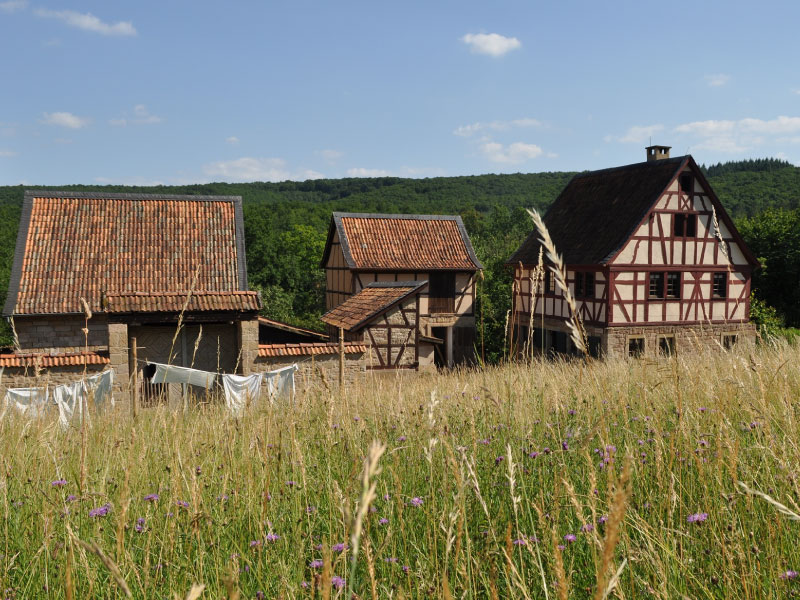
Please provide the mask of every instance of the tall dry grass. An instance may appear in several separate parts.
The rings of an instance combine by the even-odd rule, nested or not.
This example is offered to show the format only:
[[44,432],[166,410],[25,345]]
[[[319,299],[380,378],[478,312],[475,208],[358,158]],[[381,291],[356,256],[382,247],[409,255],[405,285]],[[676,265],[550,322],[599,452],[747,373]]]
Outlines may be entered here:
[[787,598],[800,592],[800,522],[799,451],[800,350],[786,346],[728,353],[719,351],[658,361],[539,362],[438,375],[370,377],[348,389],[346,403],[323,388],[300,390],[294,405],[259,403],[240,419],[229,418],[219,405],[202,405],[185,413],[162,407],[141,410],[134,427],[124,395],[118,410],[94,417],[86,429],[83,467],[80,430],[61,431],[53,418],[27,422],[9,411],[0,423],[0,590],[5,598],[185,598],[344,598],[349,587],[358,598]]

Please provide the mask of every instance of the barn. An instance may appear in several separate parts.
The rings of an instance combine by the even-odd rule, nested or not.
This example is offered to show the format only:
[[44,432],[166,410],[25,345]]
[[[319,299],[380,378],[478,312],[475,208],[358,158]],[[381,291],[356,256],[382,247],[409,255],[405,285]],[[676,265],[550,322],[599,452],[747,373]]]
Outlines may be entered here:
[[[575,175],[544,216],[544,222],[567,268],[567,283],[586,331],[591,355],[622,356],[672,354],[700,346],[725,348],[755,339],[755,328],[749,321],[751,274],[758,264],[692,156],[670,157],[669,146],[649,146],[645,162]],[[534,230],[506,263],[514,269],[512,330],[517,350],[567,354],[576,352],[566,324],[571,312],[549,269],[538,284],[535,275],[541,244]]]

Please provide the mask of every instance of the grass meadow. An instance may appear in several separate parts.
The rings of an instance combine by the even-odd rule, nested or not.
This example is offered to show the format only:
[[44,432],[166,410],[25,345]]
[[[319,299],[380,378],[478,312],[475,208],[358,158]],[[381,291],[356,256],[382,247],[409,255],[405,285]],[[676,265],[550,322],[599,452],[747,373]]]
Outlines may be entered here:
[[319,387],[298,393],[295,403],[258,404],[237,420],[213,404],[175,413],[163,407],[143,409],[134,422],[124,401],[108,414],[94,416],[89,427],[61,432],[54,418],[28,422],[9,412],[0,421],[0,598],[549,598],[800,598],[800,449],[800,348],[785,346],[652,360],[589,362],[534,362],[438,375],[366,378],[340,395]]

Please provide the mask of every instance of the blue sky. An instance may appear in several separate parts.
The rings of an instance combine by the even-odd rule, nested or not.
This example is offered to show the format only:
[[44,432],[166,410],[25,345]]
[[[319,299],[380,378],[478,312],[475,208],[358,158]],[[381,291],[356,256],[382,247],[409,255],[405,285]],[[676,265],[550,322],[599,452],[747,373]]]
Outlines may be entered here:
[[648,141],[673,146],[673,154],[692,153],[701,164],[751,157],[779,157],[800,164],[800,2],[672,2],[496,1],[315,2],[300,0],[269,2],[0,0],[0,184],[179,184],[214,181],[299,180],[321,177],[396,175],[409,177],[595,169],[641,161]]

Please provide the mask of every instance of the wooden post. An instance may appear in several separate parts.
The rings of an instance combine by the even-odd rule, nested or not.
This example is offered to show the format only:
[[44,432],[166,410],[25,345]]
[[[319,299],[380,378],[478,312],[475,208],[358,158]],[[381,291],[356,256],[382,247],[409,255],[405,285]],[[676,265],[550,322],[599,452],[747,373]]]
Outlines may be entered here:
[[137,341],[134,336],[131,340],[131,346],[133,358],[133,370],[131,378],[131,388],[130,392],[131,396],[131,402],[133,418],[136,419],[138,411],[137,383],[138,367],[138,362]]
[[344,387],[345,357],[344,338],[344,332],[343,327],[339,327],[339,380],[340,392],[343,393]]

